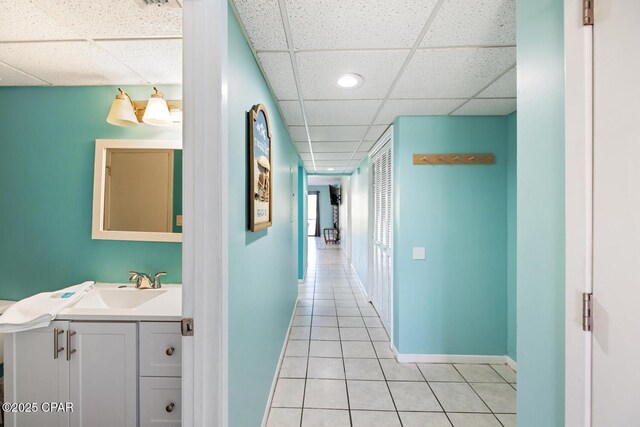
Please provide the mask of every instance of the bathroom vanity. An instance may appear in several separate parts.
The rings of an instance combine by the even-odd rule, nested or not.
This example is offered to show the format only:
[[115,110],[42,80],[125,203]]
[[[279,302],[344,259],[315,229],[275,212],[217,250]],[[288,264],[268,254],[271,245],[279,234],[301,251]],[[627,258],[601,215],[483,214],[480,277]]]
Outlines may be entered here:
[[93,290],[59,314],[49,327],[5,335],[5,401],[24,405],[5,413],[5,425],[13,427],[148,427],[155,426],[172,427],[181,425],[181,285],[164,285],[159,289],[136,289],[131,285],[97,283]]

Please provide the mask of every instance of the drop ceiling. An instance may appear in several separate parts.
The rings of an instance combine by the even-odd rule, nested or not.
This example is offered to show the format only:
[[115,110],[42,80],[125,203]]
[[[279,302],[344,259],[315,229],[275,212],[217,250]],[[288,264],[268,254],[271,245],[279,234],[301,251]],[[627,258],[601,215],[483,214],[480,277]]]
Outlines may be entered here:
[[[516,109],[515,0],[233,0],[233,6],[275,96],[306,169],[311,173],[352,172],[389,125],[398,115],[505,115]],[[181,84],[182,28],[181,0],[172,0],[177,7],[139,7],[140,0],[112,0],[105,2],[78,0],[0,0],[0,86],[69,85]],[[357,73],[365,79],[361,86],[350,90],[339,88],[335,82],[342,73]]]
[[[273,91],[307,171],[325,173],[353,171],[386,128],[399,115],[506,115],[516,110],[515,0],[233,0],[233,5],[260,65]],[[355,73],[364,77],[364,83],[356,89],[342,89],[335,82],[343,73]]]
[[0,86],[69,85],[179,84],[182,80],[182,17],[181,0],[171,0],[174,7],[156,6],[140,7],[140,0],[120,0],[98,1],[76,0],[0,0]]

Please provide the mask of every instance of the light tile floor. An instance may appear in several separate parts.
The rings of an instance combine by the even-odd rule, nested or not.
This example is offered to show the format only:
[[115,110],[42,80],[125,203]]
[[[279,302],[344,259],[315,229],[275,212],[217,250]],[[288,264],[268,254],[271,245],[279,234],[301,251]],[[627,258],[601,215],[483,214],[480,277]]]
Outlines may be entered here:
[[516,425],[516,373],[506,365],[452,364],[425,364],[397,363],[390,348],[389,339],[372,305],[365,300],[339,246],[324,244],[321,239],[310,239],[308,272],[306,282],[299,287],[299,299],[270,409],[267,427],[446,427],[511,427]]

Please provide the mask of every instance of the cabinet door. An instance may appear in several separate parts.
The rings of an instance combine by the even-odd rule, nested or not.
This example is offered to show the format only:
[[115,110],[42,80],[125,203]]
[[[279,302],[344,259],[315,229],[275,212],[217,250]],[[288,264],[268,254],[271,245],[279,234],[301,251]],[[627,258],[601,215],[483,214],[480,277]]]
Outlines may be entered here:
[[[69,413],[57,413],[43,412],[41,404],[47,402],[69,402],[69,365],[65,358],[66,352],[65,334],[70,322],[60,321],[53,321],[49,327],[5,335],[5,402],[18,403],[38,403],[37,412],[33,413],[5,413],[5,424],[10,427],[69,427]],[[53,346],[58,340],[58,348]]]
[[137,374],[136,323],[107,323],[71,322],[70,330],[75,333],[70,340],[72,352],[69,363],[70,395],[75,408],[70,417],[70,427],[135,427],[137,422]]
[[140,377],[140,427],[181,427],[181,378],[153,377]]

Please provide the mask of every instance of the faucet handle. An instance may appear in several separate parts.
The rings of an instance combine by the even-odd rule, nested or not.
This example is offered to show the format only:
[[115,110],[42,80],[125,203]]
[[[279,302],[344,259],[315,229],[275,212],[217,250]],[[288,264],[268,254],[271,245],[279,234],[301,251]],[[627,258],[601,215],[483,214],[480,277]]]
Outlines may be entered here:
[[140,273],[134,271],[130,271],[129,273],[130,277],[129,280],[130,282],[134,282],[137,281],[140,275]]
[[161,286],[160,277],[163,276],[167,275],[167,272],[158,272],[153,276],[154,278],[154,287],[156,288],[160,288]]

